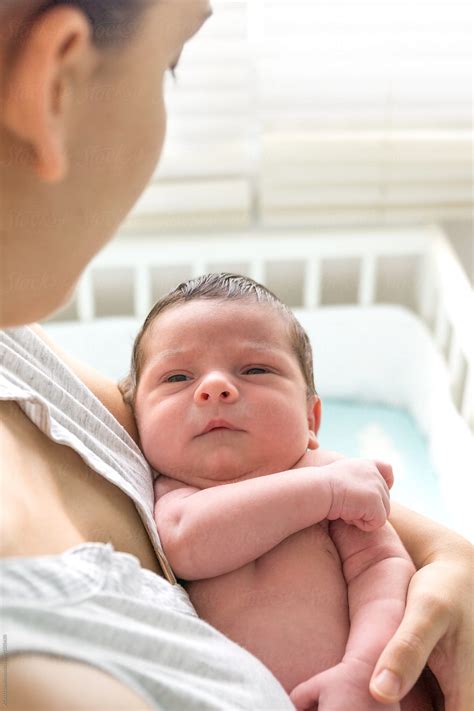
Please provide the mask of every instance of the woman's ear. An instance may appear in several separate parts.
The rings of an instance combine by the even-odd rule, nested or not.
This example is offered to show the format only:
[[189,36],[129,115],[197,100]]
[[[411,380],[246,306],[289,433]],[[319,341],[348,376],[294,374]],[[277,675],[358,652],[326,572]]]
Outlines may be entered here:
[[320,446],[317,438],[317,434],[319,430],[321,419],[321,413],[322,407],[320,398],[315,394],[308,402],[308,418],[309,438],[307,448],[314,450]]
[[26,34],[18,39],[18,47],[12,47],[12,59],[4,69],[4,80],[0,98],[3,108],[1,119],[7,129],[31,150],[34,172],[45,182],[59,182],[67,173],[67,140],[69,92],[77,85],[77,81],[85,72],[89,74],[98,54],[91,44],[91,27],[85,15],[74,7],[62,5],[47,10],[31,21]]

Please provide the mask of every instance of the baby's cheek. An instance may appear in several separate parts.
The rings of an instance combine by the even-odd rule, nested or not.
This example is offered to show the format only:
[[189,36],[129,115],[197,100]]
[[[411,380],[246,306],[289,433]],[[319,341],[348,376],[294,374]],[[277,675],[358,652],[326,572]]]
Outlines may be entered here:
[[285,428],[284,423],[281,428],[275,428],[273,435],[273,444],[274,450],[280,458],[280,465],[285,464],[284,469],[290,469],[303,455],[307,449],[309,438],[309,433],[308,428],[298,422],[289,422]]
[[140,445],[141,450],[149,464],[158,471],[160,471],[161,462],[159,454],[163,452],[163,448],[158,438],[150,427],[139,427]]

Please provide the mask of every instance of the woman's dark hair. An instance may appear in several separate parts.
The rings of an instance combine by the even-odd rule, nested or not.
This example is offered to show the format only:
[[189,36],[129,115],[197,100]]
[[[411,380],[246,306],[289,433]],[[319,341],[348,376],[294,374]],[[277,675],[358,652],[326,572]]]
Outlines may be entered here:
[[222,301],[229,300],[238,300],[256,302],[271,306],[282,316],[287,323],[289,330],[290,343],[298,361],[305,380],[308,398],[316,394],[313,371],[313,360],[311,344],[307,334],[290,309],[266,287],[245,276],[227,273],[211,273],[181,283],[174,289],[159,299],[148,314],[134,342],[129,375],[118,384],[125,401],[134,407],[137,387],[143,365],[143,354],[142,341],[147,331],[160,314],[168,308],[194,300],[202,299]]
[[[151,6],[157,0],[46,0],[36,8],[30,22],[52,7],[68,5],[73,6],[82,11],[89,20],[92,30],[92,39],[94,44],[98,49],[117,48],[126,44],[136,30],[146,8]],[[3,1],[0,0],[0,10]]]

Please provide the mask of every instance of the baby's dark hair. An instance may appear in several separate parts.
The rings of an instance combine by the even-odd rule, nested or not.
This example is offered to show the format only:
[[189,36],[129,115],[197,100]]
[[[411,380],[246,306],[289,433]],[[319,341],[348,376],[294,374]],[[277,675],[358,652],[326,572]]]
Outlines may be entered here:
[[181,283],[174,289],[159,299],[148,314],[135,340],[132,353],[130,372],[119,384],[124,400],[134,407],[136,392],[143,364],[142,339],[151,325],[162,312],[171,307],[197,299],[254,301],[270,306],[280,313],[288,325],[291,345],[300,365],[306,384],[308,398],[316,394],[313,372],[313,360],[311,344],[307,334],[290,309],[268,289],[264,286],[247,277],[229,273],[211,273]]
[[[27,19],[22,30],[27,32],[29,23],[52,7],[68,5],[76,7],[83,12],[90,22],[92,33],[92,42],[97,49],[118,48],[127,44],[136,30],[145,10],[157,0],[46,0],[42,3],[31,3],[35,5],[33,15]],[[14,4],[15,0],[0,0],[0,12]]]

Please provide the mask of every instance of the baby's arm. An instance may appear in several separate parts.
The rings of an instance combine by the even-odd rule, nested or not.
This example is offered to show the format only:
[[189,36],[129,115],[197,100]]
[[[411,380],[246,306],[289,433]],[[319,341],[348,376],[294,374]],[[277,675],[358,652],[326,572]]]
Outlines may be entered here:
[[340,556],[347,584],[350,616],[350,632],[344,656],[340,664],[299,685],[290,696],[298,709],[310,708],[318,699],[320,711],[329,708],[333,711],[346,710],[349,699],[352,711],[398,711],[399,704],[387,705],[375,701],[369,691],[369,683],[379,655],[395,632],[403,616],[408,585],[416,569],[390,524],[376,531],[368,533],[356,529],[339,520],[330,524],[330,532]]
[[301,468],[200,490],[162,476],[155,485],[156,496],[155,519],[162,544],[176,575],[187,580],[210,578],[235,570],[257,559],[294,533],[326,519],[335,520],[340,518],[365,530],[373,530],[383,525],[389,512],[388,486],[392,485],[393,477],[390,465],[367,460],[343,460],[325,466]]

